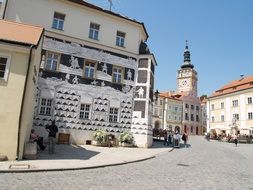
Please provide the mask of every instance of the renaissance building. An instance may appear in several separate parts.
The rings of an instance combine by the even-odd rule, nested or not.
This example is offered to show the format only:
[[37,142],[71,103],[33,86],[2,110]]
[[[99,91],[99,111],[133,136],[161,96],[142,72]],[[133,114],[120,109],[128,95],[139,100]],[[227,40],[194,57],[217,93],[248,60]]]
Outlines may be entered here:
[[150,52],[146,42],[149,36],[143,23],[101,8],[81,0],[8,0],[5,4],[3,19],[43,26],[45,29],[39,73],[38,90],[36,97],[36,105],[34,111],[34,122],[33,127],[41,134],[46,136],[45,126],[55,119],[60,132],[70,134],[70,142],[78,144],[84,144],[86,140],[91,140],[93,131],[97,129],[103,129],[118,136],[121,132],[128,131],[133,132],[136,145],[140,147],[148,147],[152,145],[152,108],[155,66],[157,65],[154,55]]

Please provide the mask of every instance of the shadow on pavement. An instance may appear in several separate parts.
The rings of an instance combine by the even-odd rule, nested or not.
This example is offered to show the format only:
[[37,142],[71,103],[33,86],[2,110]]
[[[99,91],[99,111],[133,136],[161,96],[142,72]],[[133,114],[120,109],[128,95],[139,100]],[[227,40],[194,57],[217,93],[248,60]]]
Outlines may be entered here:
[[55,146],[55,154],[50,154],[49,155],[47,147],[44,151],[38,151],[37,160],[43,160],[52,159],[50,160],[59,159],[72,159],[87,160],[95,156],[101,152],[91,151],[86,149],[80,146],[69,144],[71,145],[67,145],[59,144]]

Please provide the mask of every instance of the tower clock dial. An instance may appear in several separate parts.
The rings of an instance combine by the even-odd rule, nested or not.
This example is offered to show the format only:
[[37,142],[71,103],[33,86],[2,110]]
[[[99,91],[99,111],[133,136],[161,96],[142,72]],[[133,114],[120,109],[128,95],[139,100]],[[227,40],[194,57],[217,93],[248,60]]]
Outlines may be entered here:
[[182,81],[181,79],[180,85],[181,87],[185,87],[189,86],[189,79],[183,79]]

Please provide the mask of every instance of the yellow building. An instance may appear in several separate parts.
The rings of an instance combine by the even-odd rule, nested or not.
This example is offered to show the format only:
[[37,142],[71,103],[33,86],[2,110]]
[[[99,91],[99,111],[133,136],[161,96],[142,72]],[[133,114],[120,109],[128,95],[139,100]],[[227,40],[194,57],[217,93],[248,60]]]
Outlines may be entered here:
[[23,155],[24,143],[29,139],[30,131],[32,127],[32,121],[37,80],[38,73],[41,56],[41,40],[43,33],[43,28],[34,26],[21,24],[13,22],[0,20],[0,131],[1,129],[0,138],[0,154],[7,156],[9,160],[21,159]]
[[216,91],[208,98],[207,107],[208,122],[207,123],[207,131],[210,132],[210,131],[214,132],[214,131],[218,134],[231,134],[234,128],[236,128],[240,134],[252,134],[253,126],[253,76],[243,77],[241,79],[233,81],[224,86]]

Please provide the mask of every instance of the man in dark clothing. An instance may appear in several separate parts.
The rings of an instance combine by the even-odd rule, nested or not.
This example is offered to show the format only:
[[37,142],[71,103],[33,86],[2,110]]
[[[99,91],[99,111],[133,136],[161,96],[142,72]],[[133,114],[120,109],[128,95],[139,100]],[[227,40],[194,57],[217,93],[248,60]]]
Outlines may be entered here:
[[49,150],[49,154],[55,153],[55,142],[56,134],[58,131],[58,129],[56,125],[55,126],[55,121],[53,120],[51,125],[47,126],[46,129],[49,133],[48,138],[49,145],[49,149],[47,150]]

